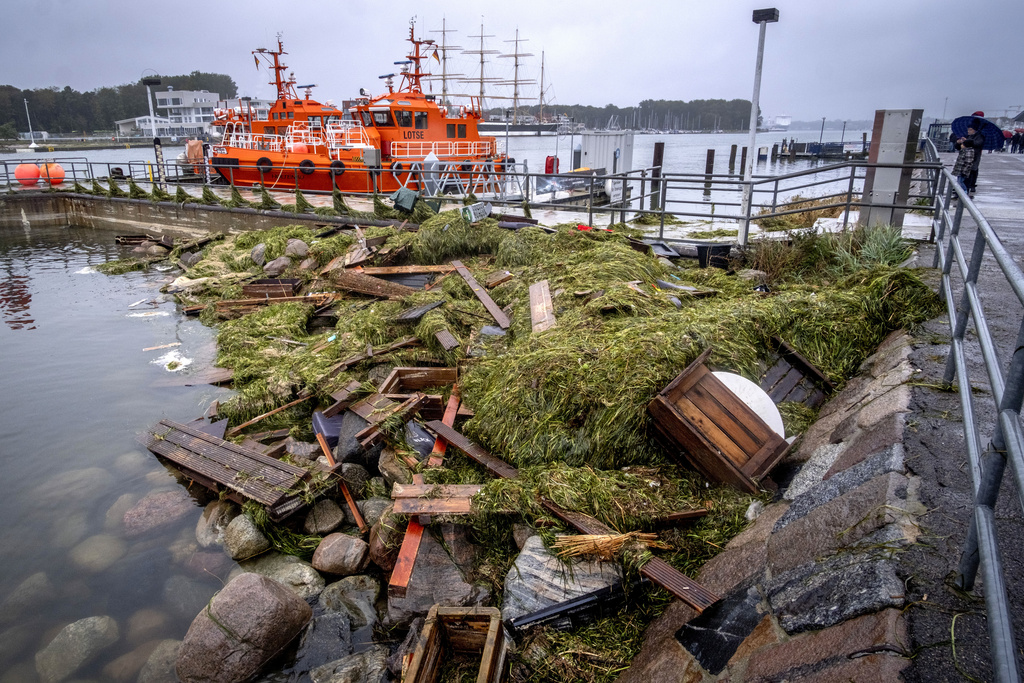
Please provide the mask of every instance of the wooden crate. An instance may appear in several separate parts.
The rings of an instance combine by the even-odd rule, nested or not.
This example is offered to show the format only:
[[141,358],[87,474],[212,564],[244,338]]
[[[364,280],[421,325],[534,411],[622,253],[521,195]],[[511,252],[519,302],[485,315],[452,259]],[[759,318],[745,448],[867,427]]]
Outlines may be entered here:
[[760,386],[776,404],[786,401],[803,403],[811,408],[818,408],[835,390],[835,385],[806,358],[783,340],[773,336],[772,340],[773,364],[760,379]]
[[687,461],[707,479],[732,485],[748,493],[755,493],[761,488],[760,483],[787,452],[789,444],[706,368],[704,364],[711,351],[710,347],[675,378],[648,406],[656,427],[672,444],[682,447]]
[[435,605],[430,608],[408,670],[403,678],[404,683],[433,683],[437,680],[445,658],[457,653],[480,653],[480,662],[476,683],[500,683],[504,677],[504,665],[509,639],[502,623],[500,611],[492,607],[446,607]]
[[272,298],[289,297],[294,296],[302,281],[296,278],[265,278],[253,281],[243,285],[242,290],[244,296],[252,298]]

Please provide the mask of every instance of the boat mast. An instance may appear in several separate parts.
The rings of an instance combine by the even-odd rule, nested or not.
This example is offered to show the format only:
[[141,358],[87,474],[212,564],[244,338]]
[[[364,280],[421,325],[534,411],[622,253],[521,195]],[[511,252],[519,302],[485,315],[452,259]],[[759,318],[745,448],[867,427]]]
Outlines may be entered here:
[[473,50],[465,51],[465,54],[479,55],[480,61],[479,84],[479,92],[481,113],[486,111],[485,98],[485,71],[484,67],[485,63],[485,56],[489,54],[497,54],[497,50],[484,50],[484,39],[495,36],[484,33],[483,23],[480,24],[480,35],[468,37],[480,39],[480,46],[479,50]]
[[278,47],[277,51],[269,50],[266,48],[260,48],[252,52],[256,61],[257,69],[259,66],[259,55],[270,55],[273,59],[273,64],[271,67],[274,73],[274,80],[268,83],[275,86],[277,93],[277,99],[298,99],[294,89],[294,78],[284,79],[284,73],[288,67],[280,61],[280,57],[287,53],[283,49],[280,32],[277,36]]
[[[407,68],[403,67],[402,75],[403,79],[403,88],[413,92],[422,93],[421,80],[424,75],[421,70],[421,60],[425,58],[425,55],[421,53],[421,46],[425,45],[429,46],[434,44],[434,40],[417,40],[415,37],[415,16],[410,22],[410,35],[409,40],[414,47],[413,54],[406,55],[407,60],[413,64],[411,73]],[[403,64],[403,62],[396,62],[396,64]]]
[[539,102],[540,111],[539,112],[539,120],[542,124],[544,121],[544,59],[545,53],[542,49],[541,72]]
[[[441,80],[442,86],[442,102],[446,107],[450,104],[447,84],[448,78],[447,63],[449,59],[448,54],[448,50],[461,50],[461,47],[447,44],[447,34],[458,32],[454,29],[450,30],[446,29],[446,19],[443,17],[441,30],[433,30],[432,33],[440,33],[442,36],[441,44],[438,48],[441,53],[440,62],[441,60],[442,72]],[[462,74],[451,74],[457,76]]]
[[511,54],[501,55],[498,58],[508,58],[510,57],[514,59],[513,93],[513,118],[512,123],[514,124],[519,122],[518,110],[519,106],[519,88],[521,83],[532,83],[536,81],[521,81],[519,77],[520,58],[525,57],[534,56],[530,53],[519,53],[519,42],[527,42],[528,39],[520,39],[517,27],[515,35],[515,39],[504,41],[514,43],[514,49]]

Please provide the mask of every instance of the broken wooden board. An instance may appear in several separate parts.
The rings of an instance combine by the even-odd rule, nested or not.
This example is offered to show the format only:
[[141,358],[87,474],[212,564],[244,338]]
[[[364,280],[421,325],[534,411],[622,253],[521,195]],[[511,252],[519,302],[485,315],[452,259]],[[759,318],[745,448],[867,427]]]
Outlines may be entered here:
[[485,285],[489,290],[514,278],[514,276],[510,271],[505,270],[499,271],[489,274],[485,279]]
[[532,332],[538,333],[549,329],[557,325],[547,279],[530,285],[529,290]]
[[351,270],[341,270],[337,269],[330,272],[329,276],[332,282],[337,288],[360,294],[382,298],[395,299],[403,298],[416,292],[417,290]]
[[322,306],[335,300],[336,295],[328,293],[321,293],[305,296],[290,296],[271,298],[251,298],[235,300],[221,300],[215,302],[215,307],[218,313],[242,309],[254,309],[260,306],[289,302],[297,302],[306,303],[318,306]]
[[463,278],[486,309],[502,329],[507,329],[511,324],[509,319],[502,310],[490,297],[474,278],[470,272],[461,262],[456,260],[450,263]]
[[405,423],[412,419],[418,412],[427,398],[424,394],[416,393],[404,402],[386,410],[381,417],[353,436],[363,449],[369,449],[381,440],[384,436],[380,429],[380,427],[386,419],[397,415]]
[[414,265],[382,267],[361,267],[354,269],[358,272],[373,276],[388,275],[411,274],[448,273],[454,271],[454,266],[447,264],[441,265]]
[[353,379],[342,389],[330,395],[334,402],[323,411],[323,415],[328,418],[336,415],[345,409],[355,401],[355,395],[361,387],[361,383]]
[[308,400],[312,396],[307,396],[299,398],[277,408],[262,414],[231,429],[227,432],[227,436],[232,437],[236,436],[245,428],[275,414]]
[[374,357],[387,354],[401,348],[419,345],[420,343],[417,337],[405,337],[384,347],[377,349],[369,348],[368,352],[357,354],[341,361],[330,368],[327,377],[333,377],[352,366],[359,363]]
[[777,362],[769,368],[760,381],[760,386],[776,404],[786,401],[802,403],[811,408],[818,408],[835,390],[835,385],[807,359],[783,340],[772,337],[773,352],[777,357]]
[[400,514],[420,515],[425,514],[467,515],[472,513],[472,497],[479,493],[483,486],[477,485],[406,485],[395,483],[391,496],[395,500],[394,511]]
[[505,661],[510,639],[502,624],[500,610],[492,607],[447,607],[435,605],[429,610],[407,672],[402,680],[408,683],[433,683],[439,679],[439,675],[447,660],[459,654],[479,653],[479,665],[475,679],[476,683],[500,683],[504,677]]
[[459,347],[460,344],[457,338],[452,335],[450,331],[446,329],[443,329],[435,333],[435,338],[444,350],[449,352]]
[[301,280],[297,278],[263,278],[247,283],[242,286],[242,291],[243,295],[249,298],[270,298],[293,297],[301,284]]
[[395,322],[410,323],[418,322],[428,312],[443,305],[445,302],[443,299],[403,311],[396,316]]
[[254,449],[248,449],[207,434],[199,430],[168,420],[163,420],[143,434],[140,440],[151,452],[167,459],[191,478],[216,492],[223,492],[237,502],[243,503],[247,500],[253,500],[265,506],[273,521],[279,521],[304,504],[296,491],[301,483],[311,476],[308,470],[274,459]]
[[457,368],[439,367],[396,367],[378,387],[378,392],[382,394],[407,393],[433,387],[438,387],[450,385],[457,381],[458,373]]
[[371,424],[375,424],[389,415],[392,409],[399,404],[399,403],[379,393],[373,393],[350,406],[349,410]]
[[208,368],[208,369],[187,375],[182,375],[158,380],[151,386],[158,387],[183,386],[194,386],[206,384],[217,385],[221,385],[230,384],[233,379],[233,370],[225,368]]
[[790,445],[767,424],[703,364],[711,353],[708,348],[649,403],[648,409],[659,432],[682,449],[687,461],[709,481],[726,483],[752,494],[760,490],[759,482],[786,454]]
[[518,474],[517,470],[500,459],[490,454],[478,445],[474,443],[452,428],[440,421],[429,421],[425,426],[439,437],[444,438],[448,444],[455,447],[475,462],[483,466],[491,474],[500,478],[516,478]]
[[[719,601],[720,597],[672,567],[659,558],[653,557],[641,567],[640,574],[662,587],[700,612]],[[613,534],[617,532],[591,516],[576,512],[566,510],[549,501],[541,501],[545,508],[557,517],[574,528],[582,534],[593,535],[605,535]]]

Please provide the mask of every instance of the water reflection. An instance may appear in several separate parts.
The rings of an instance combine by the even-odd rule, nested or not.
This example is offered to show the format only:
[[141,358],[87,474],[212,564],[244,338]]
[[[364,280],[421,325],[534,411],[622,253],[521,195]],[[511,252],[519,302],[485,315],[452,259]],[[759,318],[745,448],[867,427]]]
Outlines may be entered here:
[[16,275],[8,271],[6,276],[0,279],[0,311],[6,324],[13,330],[27,329],[31,330],[36,328],[34,319],[29,316],[29,312],[32,296],[29,287],[30,279],[28,275]]

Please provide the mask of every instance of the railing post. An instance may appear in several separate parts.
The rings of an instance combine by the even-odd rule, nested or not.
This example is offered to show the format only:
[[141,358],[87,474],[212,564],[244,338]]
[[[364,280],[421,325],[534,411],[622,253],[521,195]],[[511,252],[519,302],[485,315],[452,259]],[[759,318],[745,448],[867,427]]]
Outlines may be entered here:
[[641,172],[640,190],[639,197],[639,205],[640,213],[643,213],[644,207],[644,202],[646,190],[646,180],[647,174],[645,168]]
[[595,174],[591,173],[589,181],[588,213],[588,225],[593,226],[593,211],[594,189],[594,180]]

